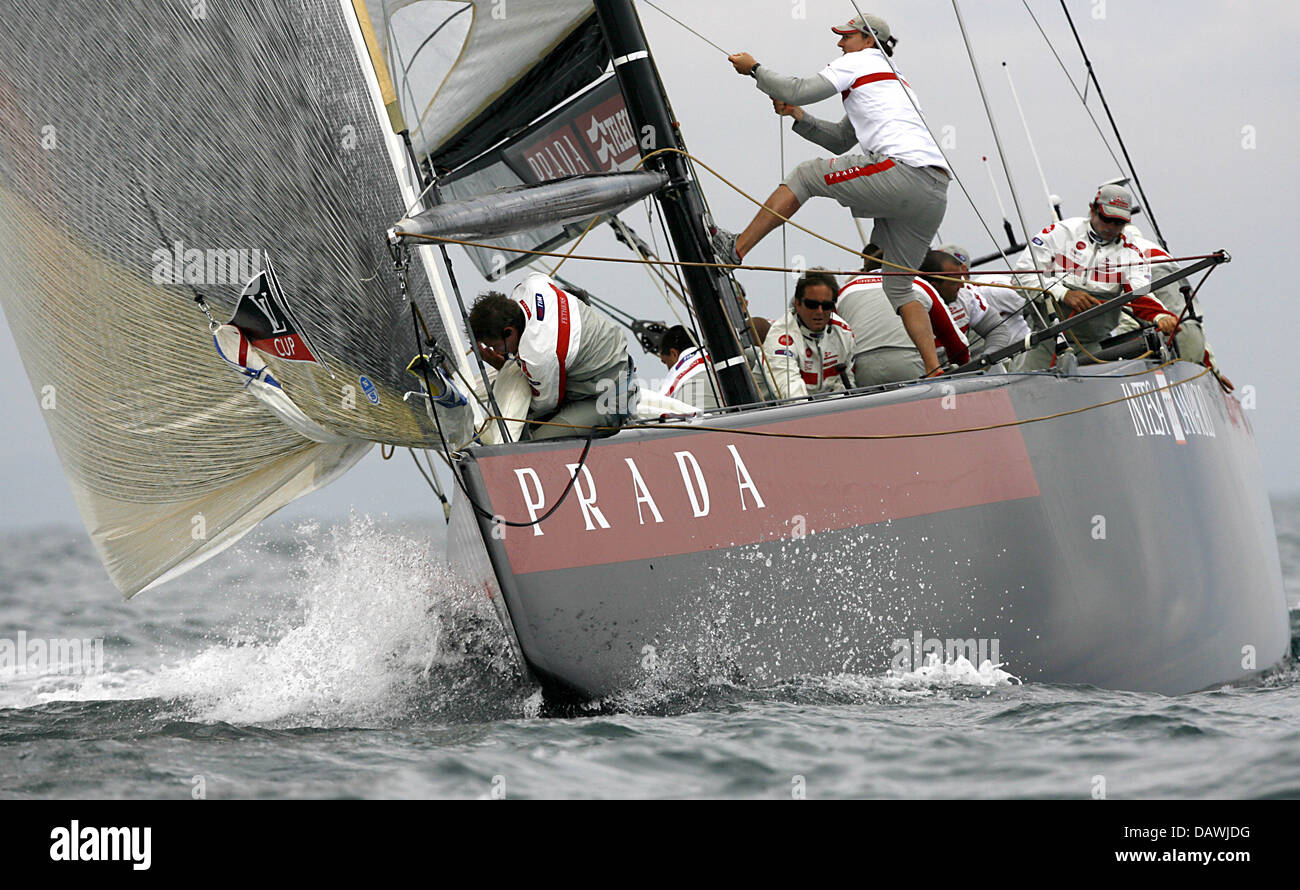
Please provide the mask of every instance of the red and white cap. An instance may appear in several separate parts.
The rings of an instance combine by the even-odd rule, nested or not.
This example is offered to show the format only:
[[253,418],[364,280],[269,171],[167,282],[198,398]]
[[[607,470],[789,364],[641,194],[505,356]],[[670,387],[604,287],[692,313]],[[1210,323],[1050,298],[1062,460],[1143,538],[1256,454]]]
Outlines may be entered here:
[[1128,189],[1123,186],[1114,184],[1108,184],[1100,187],[1094,200],[1094,204],[1101,215],[1110,218],[1128,221],[1132,219],[1133,199]]
[[891,32],[887,23],[880,17],[870,14],[863,14],[853,18],[845,25],[831,28],[833,32],[842,36],[860,33],[870,37],[873,30],[880,44],[888,42],[891,36]]

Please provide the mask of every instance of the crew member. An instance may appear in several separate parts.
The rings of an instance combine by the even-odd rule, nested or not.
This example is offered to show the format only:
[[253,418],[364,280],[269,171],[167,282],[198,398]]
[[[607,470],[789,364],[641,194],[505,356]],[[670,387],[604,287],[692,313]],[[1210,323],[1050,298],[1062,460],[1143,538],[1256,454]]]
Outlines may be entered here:
[[[1024,319],[1025,303],[1019,292],[1011,287],[1014,283],[1009,276],[1001,275],[981,276],[974,280],[969,277],[970,253],[963,247],[953,244],[947,244],[937,247],[936,252],[952,258],[943,262],[943,275],[965,279],[965,284],[957,291],[956,300],[948,300],[954,318],[971,344],[971,357],[975,358],[1023,341],[1029,333],[1029,327]],[[964,312],[965,320],[959,317]],[[969,334],[973,329],[975,336]]]
[[[1109,183],[1100,187],[1090,207],[1090,215],[1059,221],[1034,236],[1016,265],[1018,285],[1023,288],[1047,287],[1049,300],[1038,290],[1025,290],[1026,298],[1042,302],[1044,318],[1058,306],[1062,318],[1082,312],[1118,296],[1146,286],[1150,282],[1147,263],[1137,246],[1122,233],[1132,216],[1132,196],[1126,188]],[[1118,325],[1121,310],[1116,308],[1066,331],[1066,340],[1072,350],[1094,355],[1100,348],[1100,341]],[[1148,294],[1128,304],[1138,318],[1156,322],[1163,334],[1174,333],[1178,318]],[[1054,345],[1049,339],[1025,353],[1017,367],[1021,370],[1038,370],[1051,366],[1055,360]]]
[[[886,295],[887,278],[875,271],[877,265],[869,260],[864,267],[868,273],[851,279],[839,292],[838,310],[855,333],[854,380],[859,387],[918,379],[925,374],[925,364]],[[931,347],[937,352],[941,348],[950,360],[960,364],[970,360],[967,342],[938,290],[926,279],[918,277],[910,282],[916,301],[924,300],[929,309],[929,320],[936,335]],[[863,251],[869,256],[877,248],[870,243]],[[924,259],[921,268],[926,268]]]
[[[545,420],[557,425],[531,425],[528,438],[544,439],[585,434],[587,427],[618,427],[634,413],[638,392],[623,330],[539,272],[525,277],[508,298],[499,292],[485,292],[473,304],[468,321],[484,361],[499,371],[507,361],[517,362],[531,388],[530,421]],[[596,435],[611,435],[614,430],[598,430]]]
[[690,333],[684,326],[676,325],[668,330],[661,341],[659,358],[668,369],[668,376],[660,390],[660,394],[674,398],[701,410],[713,409],[720,406],[708,371],[709,357],[703,348],[696,345]]
[[[722,261],[738,264],[766,234],[778,227],[812,196],[831,197],[850,209],[855,217],[875,219],[872,240],[883,247],[887,262],[916,270],[944,216],[950,172],[921,115],[914,91],[888,60],[896,42],[886,21],[874,15],[861,15],[834,29],[842,55],[816,75],[804,78],[784,76],[759,63],[747,52],[728,57],[738,73],[755,77],[759,89],[773,98],[775,113],[794,118],[794,132],[836,154],[855,151],[842,157],[812,160],[800,164],[772,194],[757,215],[738,236],[719,228],[713,229],[714,248]],[[930,372],[940,368],[929,323],[929,305],[916,299],[908,277],[886,277],[885,292]],[[820,120],[804,111],[801,105],[830,98],[839,94],[847,114],[837,123]]]
[[764,343],[764,352],[778,398],[797,397],[845,389],[855,385],[850,364],[854,349],[854,335],[849,325],[835,312],[837,283],[833,274],[820,270],[809,270],[796,284],[791,311],[771,326]]

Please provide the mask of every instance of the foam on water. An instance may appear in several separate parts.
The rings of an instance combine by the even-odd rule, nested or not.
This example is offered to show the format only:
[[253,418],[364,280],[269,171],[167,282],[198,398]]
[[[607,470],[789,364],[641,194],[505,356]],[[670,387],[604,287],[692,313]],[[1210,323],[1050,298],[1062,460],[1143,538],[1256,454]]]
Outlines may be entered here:
[[941,660],[932,652],[926,655],[925,663],[914,671],[891,671],[883,680],[885,684],[901,688],[950,688],[955,686],[978,687],[990,687],[1020,685],[1023,681],[1000,668],[1004,666],[986,659],[977,667],[964,656],[958,656],[954,661]]
[[[334,725],[386,724],[436,710],[475,684],[499,684],[501,704],[511,703],[516,716],[526,715],[530,690],[513,690],[513,669],[491,604],[430,555],[427,542],[381,530],[371,518],[354,518],[323,535],[314,525],[298,528],[296,536],[312,542],[287,583],[297,592],[295,614],[280,616],[211,645],[177,663],[113,670],[83,678],[46,678],[26,691],[29,705],[58,700],[164,699],[181,702],[187,718],[243,724]],[[242,553],[244,559],[258,560],[256,551]]]

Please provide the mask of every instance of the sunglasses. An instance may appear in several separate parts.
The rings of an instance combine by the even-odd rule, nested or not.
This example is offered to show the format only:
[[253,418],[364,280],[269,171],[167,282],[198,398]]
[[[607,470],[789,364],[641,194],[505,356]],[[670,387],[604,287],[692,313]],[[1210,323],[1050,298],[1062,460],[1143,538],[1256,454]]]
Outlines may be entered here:
[[1110,216],[1098,211],[1097,211],[1099,218],[1104,222],[1108,224],[1126,224],[1130,221],[1122,218]]
[[808,308],[813,310],[822,309],[829,311],[833,311],[836,304],[836,300],[826,301],[817,301],[806,298],[802,298],[803,304]]

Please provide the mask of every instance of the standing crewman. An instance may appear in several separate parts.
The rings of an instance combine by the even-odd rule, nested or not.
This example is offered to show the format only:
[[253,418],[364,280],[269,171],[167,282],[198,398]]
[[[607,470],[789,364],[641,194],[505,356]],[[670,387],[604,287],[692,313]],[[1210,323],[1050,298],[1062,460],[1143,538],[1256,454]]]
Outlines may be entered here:
[[[802,162],[769,198],[763,208],[738,236],[717,227],[712,231],[715,251],[724,262],[738,264],[764,236],[779,226],[812,196],[832,197],[856,217],[875,219],[871,240],[882,246],[886,262],[917,270],[945,214],[950,171],[922,118],[914,91],[889,63],[896,40],[885,20],[870,14],[857,16],[844,26],[834,28],[842,54],[818,74],[804,78],[782,75],[760,64],[747,52],[728,57],[738,73],[754,77],[760,90],[772,97],[776,113],[794,118],[794,132],[837,154],[857,148],[861,153]],[[885,291],[924,361],[927,374],[940,369],[928,316],[929,306],[916,297],[909,274],[885,276]],[[840,94],[846,114],[837,124],[817,119],[803,110],[802,104],[824,100]]]

